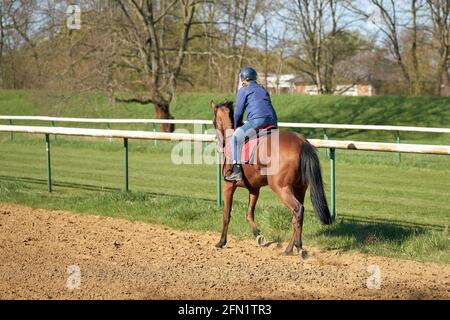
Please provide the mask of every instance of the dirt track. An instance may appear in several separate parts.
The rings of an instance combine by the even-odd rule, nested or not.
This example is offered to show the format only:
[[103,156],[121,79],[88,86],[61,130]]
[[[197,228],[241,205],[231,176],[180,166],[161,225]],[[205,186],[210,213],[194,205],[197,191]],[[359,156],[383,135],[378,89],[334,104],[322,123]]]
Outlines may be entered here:
[[[450,299],[450,266],[399,260],[333,251],[321,251],[315,248],[307,247],[312,257],[304,262],[298,256],[286,257],[280,256],[283,248],[275,247],[259,248],[251,240],[241,241],[230,238],[228,246],[221,250],[213,249],[213,245],[218,239],[219,234],[177,231],[165,227],[117,219],[29,208],[15,205],[0,205],[0,299],[211,299],[344,299],[430,299],[437,298]],[[66,268],[71,265],[77,265],[81,271],[81,289],[68,290],[66,286],[68,276]],[[366,282],[370,274],[366,269],[371,265],[378,265],[381,271],[381,289],[367,289]]]

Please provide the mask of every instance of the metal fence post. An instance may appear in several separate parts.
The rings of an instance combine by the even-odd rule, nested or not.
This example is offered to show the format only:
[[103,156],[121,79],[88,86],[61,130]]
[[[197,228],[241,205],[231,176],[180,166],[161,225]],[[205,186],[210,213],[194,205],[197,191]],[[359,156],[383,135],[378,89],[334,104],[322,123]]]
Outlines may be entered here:
[[[401,131],[397,131],[397,143],[399,144],[401,143],[400,132]],[[401,162],[401,154],[400,151],[397,155],[398,161]]]
[[[328,137],[326,129],[324,127],[323,132],[324,132],[323,136],[325,140],[328,140]],[[328,149],[325,149],[326,157],[328,157]]]
[[335,180],[335,148],[330,148],[330,175],[331,193],[330,198],[331,196],[331,215],[334,222],[336,219],[336,209]]
[[50,141],[49,134],[45,134],[46,145],[46,149],[47,167],[47,178],[48,192],[51,193],[52,191],[52,184],[51,165],[51,156]]
[[[55,122],[53,121],[51,121],[52,125],[52,127],[55,127]],[[54,136],[56,142],[57,138],[57,135],[56,134]]]
[[[153,125],[153,132],[156,133],[157,132],[156,123],[152,123]],[[153,140],[155,147],[157,144],[157,140],[155,139]]]
[[222,176],[221,169],[222,171],[221,160],[221,154],[216,148],[216,156],[217,168],[216,172],[217,180],[217,205],[220,209],[222,206]]
[[127,192],[129,191],[129,175],[128,156],[128,138],[124,138],[124,160],[125,178],[125,184],[124,191]]
[[[107,126],[109,130],[111,130],[111,126],[110,123],[107,123]],[[112,139],[110,136],[109,141],[111,143],[112,143]]]
[[[208,132],[207,125],[205,124],[203,124],[203,133],[206,135]],[[207,146],[207,144],[206,140],[203,144],[204,148],[208,147]]]
[[[11,130],[10,136],[11,142],[14,138],[14,135],[12,131]],[[13,125],[12,119],[10,119],[9,122],[10,125]]]

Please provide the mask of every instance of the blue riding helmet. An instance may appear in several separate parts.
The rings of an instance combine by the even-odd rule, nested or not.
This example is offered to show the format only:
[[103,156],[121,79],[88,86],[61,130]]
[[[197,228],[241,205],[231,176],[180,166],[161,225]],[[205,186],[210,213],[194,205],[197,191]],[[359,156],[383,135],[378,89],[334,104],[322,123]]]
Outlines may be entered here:
[[241,70],[240,75],[241,81],[245,81],[244,80],[248,81],[253,80],[257,80],[257,73],[253,68],[249,67],[246,67]]

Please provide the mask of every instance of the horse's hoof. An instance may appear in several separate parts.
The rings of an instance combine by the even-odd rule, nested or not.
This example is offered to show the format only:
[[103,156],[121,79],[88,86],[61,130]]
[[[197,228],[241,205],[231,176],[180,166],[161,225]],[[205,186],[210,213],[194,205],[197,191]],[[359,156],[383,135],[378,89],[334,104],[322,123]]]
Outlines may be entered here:
[[309,257],[309,255],[307,251],[303,249],[300,249],[298,253],[300,258],[304,260],[308,259]]
[[218,243],[214,246],[216,249],[222,249],[223,248],[225,244],[224,244],[220,242]]
[[292,254],[292,252],[288,252],[284,251],[282,254],[282,256],[291,256]]
[[263,247],[267,244],[266,238],[262,235],[258,235],[256,238],[256,242],[258,246]]

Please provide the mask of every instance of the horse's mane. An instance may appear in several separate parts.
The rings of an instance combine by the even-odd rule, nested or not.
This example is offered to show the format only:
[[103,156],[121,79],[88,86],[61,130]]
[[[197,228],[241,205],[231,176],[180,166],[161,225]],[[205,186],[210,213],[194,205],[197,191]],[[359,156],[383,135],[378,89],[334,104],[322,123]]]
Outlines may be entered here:
[[[234,105],[233,101],[230,101],[226,100],[219,104],[219,107],[227,107],[225,108],[229,109],[229,116],[232,126],[233,130],[234,128]],[[216,116],[216,114],[213,121],[213,123],[215,128],[217,127]]]
[[235,130],[234,125],[234,108],[233,101],[227,101],[227,99],[224,103],[229,110],[230,110],[229,115],[233,130],[234,128]]

